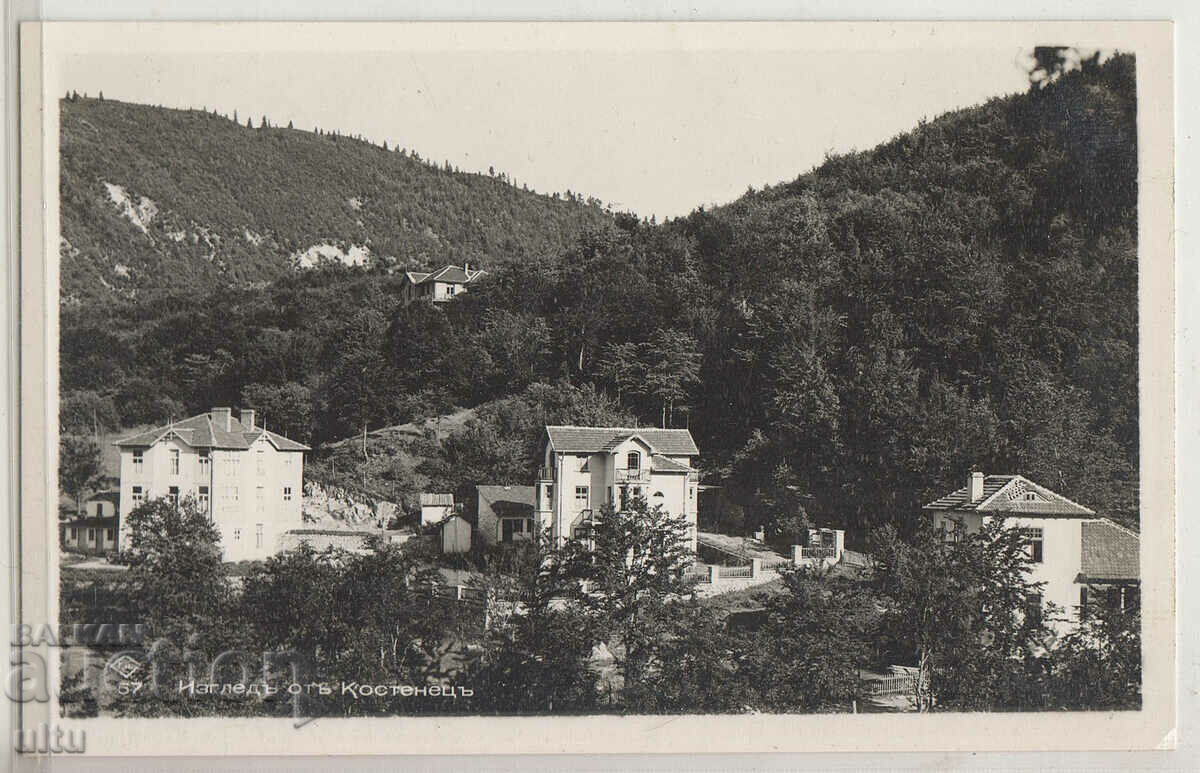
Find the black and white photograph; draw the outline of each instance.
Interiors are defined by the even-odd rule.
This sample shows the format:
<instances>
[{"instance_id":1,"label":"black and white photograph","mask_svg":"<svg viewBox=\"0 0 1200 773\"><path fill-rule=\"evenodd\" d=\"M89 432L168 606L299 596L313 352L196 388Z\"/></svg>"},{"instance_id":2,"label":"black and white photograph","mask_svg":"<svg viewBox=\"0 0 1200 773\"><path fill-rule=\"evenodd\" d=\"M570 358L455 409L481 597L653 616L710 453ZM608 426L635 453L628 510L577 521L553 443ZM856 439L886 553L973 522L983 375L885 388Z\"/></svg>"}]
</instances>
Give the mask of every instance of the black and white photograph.
<instances>
[{"instance_id":1,"label":"black and white photograph","mask_svg":"<svg viewBox=\"0 0 1200 773\"><path fill-rule=\"evenodd\" d=\"M1173 466L1146 423L1170 373L1170 330L1147 331L1148 282L1169 283L1173 255L1143 244L1147 216L1170 225L1170 98L1147 100L1146 62L1170 68L1170 32L1030 34L926 25L524 25L124 25L47 25L39 117L46 176L44 333L46 486L39 528L46 544L44 619L24 619L22 644L44 649L50 725L23 731L31 751L51 741L67 753L107 742L90 728L163 719L229 724L283 748L343 721L499 722L703 718L727 729L748 718L878 729L890 721L955 722L982 735L981 712L1036 728L981 743L1054 743L1039 715L1106 747L1123 721L1131 744L1173 726L1174 618ZM1167 178L1145 174L1149 152L1167 158ZM1148 138L1148 109L1167 124ZM837 742L796 734L794 746ZM959 746L952 732L922 744Z\"/></svg>"}]
</instances>

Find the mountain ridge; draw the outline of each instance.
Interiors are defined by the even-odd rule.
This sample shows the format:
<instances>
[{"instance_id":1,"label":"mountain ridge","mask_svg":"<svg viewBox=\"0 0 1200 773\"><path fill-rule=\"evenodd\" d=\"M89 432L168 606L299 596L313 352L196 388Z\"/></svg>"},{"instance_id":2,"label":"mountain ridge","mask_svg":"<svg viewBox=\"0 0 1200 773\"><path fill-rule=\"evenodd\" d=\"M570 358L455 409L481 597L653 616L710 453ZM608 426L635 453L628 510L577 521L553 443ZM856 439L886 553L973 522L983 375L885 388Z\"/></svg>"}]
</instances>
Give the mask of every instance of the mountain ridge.
<instances>
[{"instance_id":1,"label":"mountain ridge","mask_svg":"<svg viewBox=\"0 0 1200 773\"><path fill-rule=\"evenodd\" d=\"M256 287L297 269L336 263L392 270L453 262L489 266L558 253L582 230L612 221L613 214L593 198L539 194L513 185L507 176L466 173L422 159L418 153L339 135L263 125L255 129L212 113L71 96L60 101L62 301L67 304L160 291L206 291L226 286Z\"/></svg>"}]
</instances>

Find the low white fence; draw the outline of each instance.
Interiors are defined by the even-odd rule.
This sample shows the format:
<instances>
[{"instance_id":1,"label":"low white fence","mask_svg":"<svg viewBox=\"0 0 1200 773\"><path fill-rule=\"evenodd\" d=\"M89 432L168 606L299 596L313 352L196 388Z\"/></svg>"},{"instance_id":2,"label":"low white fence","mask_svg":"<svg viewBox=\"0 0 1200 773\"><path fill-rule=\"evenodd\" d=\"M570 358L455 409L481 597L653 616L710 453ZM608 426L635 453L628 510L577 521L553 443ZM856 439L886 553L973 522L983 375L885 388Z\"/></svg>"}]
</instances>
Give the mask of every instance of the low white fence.
<instances>
[{"instance_id":1,"label":"low white fence","mask_svg":"<svg viewBox=\"0 0 1200 773\"><path fill-rule=\"evenodd\" d=\"M870 679L864 679L862 683L864 691L868 696L883 696L914 693L916 687L917 673L904 673Z\"/></svg>"}]
</instances>

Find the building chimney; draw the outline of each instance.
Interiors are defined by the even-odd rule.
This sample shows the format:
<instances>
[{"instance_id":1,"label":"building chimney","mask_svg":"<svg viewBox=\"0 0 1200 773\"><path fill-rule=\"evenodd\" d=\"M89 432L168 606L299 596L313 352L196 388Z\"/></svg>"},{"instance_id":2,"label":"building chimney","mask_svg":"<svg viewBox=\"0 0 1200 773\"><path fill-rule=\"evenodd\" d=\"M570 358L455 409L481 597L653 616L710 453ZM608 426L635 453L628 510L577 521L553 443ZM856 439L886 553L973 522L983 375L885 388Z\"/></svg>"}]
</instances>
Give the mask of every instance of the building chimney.
<instances>
[{"instance_id":1,"label":"building chimney","mask_svg":"<svg viewBox=\"0 0 1200 773\"><path fill-rule=\"evenodd\" d=\"M222 429L227 432L231 431L231 409L227 407L215 407L210 410L210 414L213 422L217 427Z\"/></svg>"},{"instance_id":2,"label":"building chimney","mask_svg":"<svg viewBox=\"0 0 1200 773\"><path fill-rule=\"evenodd\" d=\"M984 485L984 479L985 477L983 472L973 472L969 474L968 483L968 501L971 503L977 503L983 499Z\"/></svg>"},{"instance_id":3,"label":"building chimney","mask_svg":"<svg viewBox=\"0 0 1200 773\"><path fill-rule=\"evenodd\" d=\"M464 272L469 280L471 273L470 266L469 262L464 262Z\"/></svg>"},{"instance_id":4,"label":"building chimney","mask_svg":"<svg viewBox=\"0 0 1200 773\"><path fill-rule=\"evenodd\" d=\"M240 422L252 431L255 427L255 409L242 409L240 412Z\"/></svg>"}]
</instances>

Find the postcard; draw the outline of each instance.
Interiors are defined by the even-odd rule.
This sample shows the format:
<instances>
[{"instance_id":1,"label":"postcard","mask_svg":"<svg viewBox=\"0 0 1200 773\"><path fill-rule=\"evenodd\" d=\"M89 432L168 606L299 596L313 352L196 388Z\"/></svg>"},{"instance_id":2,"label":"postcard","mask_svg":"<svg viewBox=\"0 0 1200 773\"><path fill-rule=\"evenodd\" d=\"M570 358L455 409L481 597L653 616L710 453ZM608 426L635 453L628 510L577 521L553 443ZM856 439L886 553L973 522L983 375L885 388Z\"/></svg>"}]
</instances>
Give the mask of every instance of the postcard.
<instances>
[{"instance_id":1,"label":"postcard","mask_svg":"<svg viewBox=\"0 0 1200 773\"><path fill-rule=\"evenodd\" d=\"M1175 736L1174 285L1172 26L1168 23L62 23L22 26L21 620L13 628L20 751L33 756L1099 750L1172 748Z\"/></svg>"}]
</instances>

